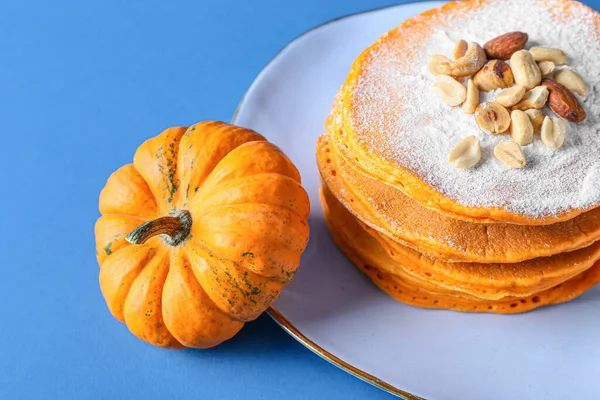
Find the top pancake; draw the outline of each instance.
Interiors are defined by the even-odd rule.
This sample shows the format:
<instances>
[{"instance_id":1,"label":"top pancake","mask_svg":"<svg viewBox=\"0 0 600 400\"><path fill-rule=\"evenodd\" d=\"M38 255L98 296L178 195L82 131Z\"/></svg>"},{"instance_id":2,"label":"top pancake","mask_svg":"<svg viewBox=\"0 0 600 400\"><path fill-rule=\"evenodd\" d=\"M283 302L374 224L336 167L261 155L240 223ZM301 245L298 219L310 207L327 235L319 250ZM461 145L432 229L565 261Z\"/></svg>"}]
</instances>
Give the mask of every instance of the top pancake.
<instances>
[{"instance_id":1,"label":"top pancake","mask_svg":"<svg viewBox=\"0 0 600 400\"><path fill-rule=\"evenodd\" d=\"M337 147L350 159L374 177L399 189L425 206L468 221L513 223L531 225L543 225L567 220L600 205L600 77L597 61L600 50L600 14L579 3L567 0L476 0L450 3L410 19L382 37L357 58L341 91L335 106L340 127ZM523 148L529 164L523 169L507 169L490 154L496 143L510 139L509 135L489 135L478 128L472 115L464 114L461 108L448 106L432 93L433 78L427 71L427 60L432 53L450 56L457 40L464 39L482 44L496 36L511 31L523 31L529 34L528 48L534 44L550 47L561 47L567 54L571 65L589 85L590 93L586 99L578 98L587 113L587 120L578 124L567 123L567 140L563 148L556 150L547 149L537 137L533 144ZM477 167L469 170L456 169L447 161L448 153L461 139L470 135L478 136L482 145L483 160Z\"/></svg>"},{"instance_id":2,"label":"top pancake","mask_svg":"<svg viewBox=\"0 0 600 400\"><path fill-rule=\"evenodd\" d=\"M392 186L370 177L362 171L339 156L338 150L326 135L322 135L317 142L317 163L323 181L339 201L360 220L367 226L391 239L432 258L449 262L502 263L515 263L539 257L546 257L587 247L600 239L600 207L567 221L551 225L535 226L496 223L490 224L475 224L448 217L424 207Z\"/></svg>"}]
</instances>

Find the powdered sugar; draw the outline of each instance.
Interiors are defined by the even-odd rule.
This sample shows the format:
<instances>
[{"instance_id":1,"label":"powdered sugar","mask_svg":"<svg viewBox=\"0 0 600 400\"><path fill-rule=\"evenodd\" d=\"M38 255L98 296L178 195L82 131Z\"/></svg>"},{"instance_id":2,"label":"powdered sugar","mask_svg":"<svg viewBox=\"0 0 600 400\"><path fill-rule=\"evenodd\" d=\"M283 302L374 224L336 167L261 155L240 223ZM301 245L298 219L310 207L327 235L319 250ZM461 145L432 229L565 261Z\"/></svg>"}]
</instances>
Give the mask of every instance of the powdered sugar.
<instances>
[{"instance_id":1,"label":"powdered sugar","mask_svg":"<svg viewBox=\"0 0 600 400\"><path fill-rule=\"evenodd\" d=\"M600 39L596 25L600 25L600 18L587 8L578 5L571 8L573 15L566 17L561 11L565 1L504 0L492 2L479 10L437 21L440 28L428 33L426 38L410 49L413 53L409 64L398 48L404 45L400 40L411 40L404 37L386 42L370 55L370 65L360 78L353 95L355 112L352 121L359 142L386 159L408 168L436 189L465 206L501 207L511 211L534 217L556 215L574 208L586 209L600 204ZM459 39L484 43L490 39L511 31L522 31L529 34L528 47L538 45L560 48L568 54L570 67L576 70L589 85L589 96L585 99L579 97L588 118L581 124L567 123L567 140L560 150L552 150L543 145L537 133L533 144L522 148L528 162L525 168L516 170L507 168L492 155L494 146L501 141L510 140L510 135L489 135L478 128L472 115L464 114L461 108L447 106L431 90L434 80L427 70L427 59L434 54L451 56L454 46ZM455 169L448 161L448 153L462 139L470 135L476 135L481 140L482 160L478 167L468 170ZM495 93L484 94L482 100L493 99ZM547 108L545 114L554 116Z\"/></svg>"}]
</instances>

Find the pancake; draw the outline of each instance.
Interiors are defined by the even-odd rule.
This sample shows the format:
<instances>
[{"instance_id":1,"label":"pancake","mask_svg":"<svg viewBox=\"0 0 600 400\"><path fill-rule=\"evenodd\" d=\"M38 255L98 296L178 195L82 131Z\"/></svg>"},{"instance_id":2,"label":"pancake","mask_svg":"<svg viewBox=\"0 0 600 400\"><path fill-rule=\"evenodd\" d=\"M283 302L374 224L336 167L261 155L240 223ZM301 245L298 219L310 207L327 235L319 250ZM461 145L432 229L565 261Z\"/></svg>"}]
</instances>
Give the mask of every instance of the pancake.
<instances>
[{"instance_id":1,"label":"pancake","mask_svg":"<svg viewBox=\"0 0 600 400\"><path fill-rule=\"evenodd\" d=\"M456 262L499 263L515 263L539 257L546 257L587 247L600 239L600 209L596 209L580 215L571 220L551 225L535 226L526 226L511 224L475 224L447 217L424 207L397 189L365 175L339 157L326 136L322 134L317 143L317 164L323 180L338 200L360 220L372 229L377 231L392 240L435 259Z\"/></svg>"},{"instance_id":2,"label":"pancake","mask_svg":"<svg viewBox=\"0 0 600 400\"><path fill-rule=\"evenodd\" d=\"M592 89L600 84L597 61L600 50L600 14L580 3L568 0L475 0L454 2L409 19L383 36L356 59L341 90L331 119L337 121L331 137L343 158L348 162L356 165L368 175L395 188L425 206L456 218L474 222L494 222L530 225L546 225L566 221L600 206L600 108L600 91ZM465 39L483 44L496 36L512 31L522 31L529 34L528 48L534 43L544 46L561 48L567 52L570 66L580 73L591 89L588 96L580 99L588 118L579 124L567 124L567 142L559 151L553 151L545 147L538 138L524 150L528 163L524 169L506 169L489 154L496 144L507 139L508 135L489 135L479 129L472 116L464 113L460 107L450 107L435 97L431 90L433 78L427 71L427 60L432 53L451 56L456 40ZM465 170L456 169L447 162L447 155L459 140L473 134L481 140L484 158L476 168Z\"/></svg>"},{"instance_id":3,"label":"pancake","mask_svg":"<svg viewBox=\"0 0 600 400\"><path fill-rule=\"evenodd\" d=\"M484 312L510 314L525 312L547 305L560 303L568 301L581 294L595 285L600 281L600 262L571 278L551 288L523 297L506 297L499 300L478 299L458 292L439 287L425 281L413 280L402 274L396 274L390 271L402 270L396 261L392 260L377 241L360 228L359 224L350 222L354 220L334 217L322 191L322 202L327 223L333 238L340 248L362 272L366 274L372 281L386 293L396 300L414 306L426 308L447 309L468 312Z\"/></svg>"},{"instance_id":4,"label":"pancake","mask_svg":"<svg viewBox=\"0 0 600 400\"><path fill-rule=\"evenodd\" d=\"M450 263L433 260L412 249L393 242L367 227L353 216L335 197L324 184L321 190L321 200L327 211L327 217L338 232L343 233L345 243L352 243L356 251L368 252L370 248L379 248L372 243L375 239L381 248L386 251L390 262L379 266L383 271L410 281L429 291L443 290L469 298L497 300L507 297L526 297L555 286L581 273L594 265L600 258L600 241L586 248L572 252L513 264Z\"/></svg>"}]
</instances>

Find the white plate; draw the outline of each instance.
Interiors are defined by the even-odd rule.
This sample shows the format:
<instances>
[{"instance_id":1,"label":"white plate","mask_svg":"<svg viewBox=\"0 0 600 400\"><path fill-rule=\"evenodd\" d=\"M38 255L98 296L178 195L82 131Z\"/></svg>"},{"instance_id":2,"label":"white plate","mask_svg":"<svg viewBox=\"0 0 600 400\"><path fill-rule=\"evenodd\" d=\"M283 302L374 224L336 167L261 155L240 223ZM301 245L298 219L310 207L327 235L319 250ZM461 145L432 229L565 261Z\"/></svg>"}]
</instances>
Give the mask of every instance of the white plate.
<instances>
[{"instance_id":1,"label":"white plate","mask_svg":"<svg viewBox=\"0 0 600 400\"><path fill-rule=\"evenodd\" d=\"M507 316L418 309L394 301L378 289L349 262L333 243L325 225L318 197L319 177L315 160L315 142L323 127L337 89L342 83L354 58L382 34L411 16L443 2L424 2L393 7L348 17L328 23L306 33L288 45L259 75L240 104L234 122L262 133L284 150L298 166L312 203L311 222L311 240L296 278L283 292L271 313L287 330L315 352L361 378L406 398L420 396L430 399L600 399L600 291L598 287L569 303L519 315Z\"/></svg>"}]
</instances>

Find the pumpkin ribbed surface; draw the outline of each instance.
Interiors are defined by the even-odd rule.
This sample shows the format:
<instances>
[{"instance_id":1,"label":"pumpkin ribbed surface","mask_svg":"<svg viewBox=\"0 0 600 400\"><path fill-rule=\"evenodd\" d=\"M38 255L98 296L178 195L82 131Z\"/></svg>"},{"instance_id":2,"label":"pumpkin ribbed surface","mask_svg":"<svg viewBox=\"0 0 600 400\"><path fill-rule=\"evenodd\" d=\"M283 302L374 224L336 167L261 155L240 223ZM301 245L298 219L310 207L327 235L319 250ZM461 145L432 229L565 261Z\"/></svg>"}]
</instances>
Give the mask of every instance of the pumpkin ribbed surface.
<instances>
[{"instance_id":1,"label":"pumpkin ribbed surface","mask_svg":"<svg viewBox=\"0 0 600 400\"><path fill-rule=\"evenodd\" d=\"M156 346L174 348L188 347L201 348L212 347L230 338L240 330L245 322L255 319L275 300L284 286L294 277L309 236L308 218L309 202L298 171L282 151L256 132L210 120L185 128L171 128L141 145L135 154L133 164L125 165L111 175L100 195L99 206L102 215L95 225L97 256L100 267L100 287L112 314L127 325L131 332L141 339Z\"/></svg>"}]
</instances>

